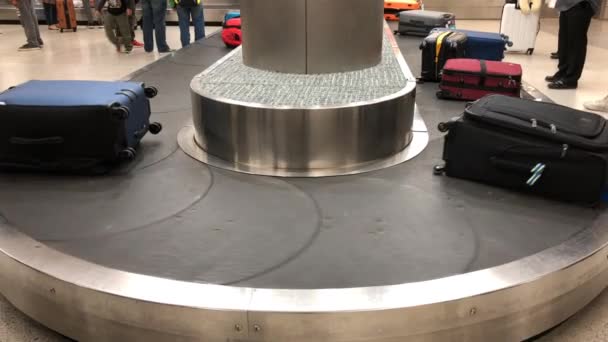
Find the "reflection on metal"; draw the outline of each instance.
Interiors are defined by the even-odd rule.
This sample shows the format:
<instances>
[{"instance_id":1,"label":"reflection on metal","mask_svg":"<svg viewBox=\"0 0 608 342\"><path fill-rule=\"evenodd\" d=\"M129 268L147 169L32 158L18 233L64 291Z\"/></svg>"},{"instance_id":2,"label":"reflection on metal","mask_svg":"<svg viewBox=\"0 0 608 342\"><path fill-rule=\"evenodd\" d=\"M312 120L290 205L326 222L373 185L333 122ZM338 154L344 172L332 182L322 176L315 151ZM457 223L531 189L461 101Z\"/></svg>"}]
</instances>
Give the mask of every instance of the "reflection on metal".
<instances>
[{"instance_id":1,"label":"reflection on metal","mask_svg":"<svg viewBox=\"0 0 608 342\"><path fill-rule=\"evenodd\" d=\"M234 87L234 91L225 91L222 96L214 93L218 88L213 83L215 70L222 70L221 75L232 74L225 63L239 68L238 49L192 80L193 118L196 142L205 153L188 152L195 158L214 165L242 172L278 176L331 176L357 173L394 165L411 157L411 151L405 150L413 138L412 128L415 105L415 83L390 30L386 26L386 58L394 63L383 62L386 68L368 69L373 75L375 69L381 78L388 73L401 75L391 81L395 90L370 98L368 86L349 88L334 82L338 77L347 78L343 83L349 84L358 82L361 76L353 73L330 75L299 75L298 81L303 83L310 82L309 77L327 77L328 88L337 87L339 91L348 95L340 102L329 105L317 105L317 97L312 97L310 101L303 101L305 94L295 98L301 105L292 105L281 102L274 105L257 102L257 98L249 96L252 92L266 94L258 101L268 101L277 84L285 81L264 82L253 88L245 91L247 100L238 99L235 94L242 94L241 86L230 81L223 81L220 86ZM288 85L294 82L291 76L280 74L273 74L277 77L285 77ZM288 87L286 91L296 93L298 88ZM190 143L185 143L182 148L191 151ZM348 102L358 98L365 99L357 102ZM360 96L350 92L361 92Z\"/></svg>"},{"instance_id":2,"label":"reflection on metal","mask_svg":"<svg viewBox=\"0 0 608 342\"><path fill-rule=\"evenodd\" d=\"M608 280L607 246L608 238L608 214L603 213L594 224L560 245L511 263L475 272L429 281L389 286L343 289L291 290L255 289L182 282L129 273L96 265L59 252L26 236L6 223L0 222L0 292L18 308L36 320L63 334L82 341L252 341L262 342L359 341L379 342L392 341L520 341L544 331L563 321L586 305L604 289Z\"/></svg>"},{"instance_id":3,"label":"reflection on metal","mask_svg":"<svg viewBox=\"0 0 608 342\"><path fill-rule=\"evenodd\" d=\"M256 0L242 2L241 9L243 24L247 29L243 31L243 53L245 65L260 69L289 73L310 74L331 73L364 69L378 64L381 58L383 15L383 0Z\"/></svg>"}]
</instances>

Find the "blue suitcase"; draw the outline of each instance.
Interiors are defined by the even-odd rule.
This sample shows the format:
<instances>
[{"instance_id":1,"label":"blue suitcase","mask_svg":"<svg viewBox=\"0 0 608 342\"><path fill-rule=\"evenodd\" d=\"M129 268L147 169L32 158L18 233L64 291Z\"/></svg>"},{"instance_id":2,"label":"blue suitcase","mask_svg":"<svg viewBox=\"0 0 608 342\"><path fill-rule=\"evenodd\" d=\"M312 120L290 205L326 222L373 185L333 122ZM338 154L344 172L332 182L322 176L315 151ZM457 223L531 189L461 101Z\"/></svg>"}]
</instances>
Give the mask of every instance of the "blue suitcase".
<instances>
[{"instance_id":1,"label":"blue suitcase","mask_svg":"<svg viewBox=\"0 0 608 342\"><path fill-rule=\"evenodd\" d=\"M507 37L498 33L463 30L454 30L446 28L436 28L432 32L451 30L465 33L468 39L465 50L466 50L466 58L494 61L502 61L505 56L506 47L512 45L512 44Z\"/></svg>"},{"instance_id":2,"label":"blue suitcase","mask_svg":"<svg viewBox=\"0 0 608 342\"><path fill-rule=\"evenodd\" d=\"M157 95L157 90L153 87L146 87L141 83L127 82L71 81L30 81L0 93L0 169L22 169L65 172L102 173L109 171L114 164L134 159L140 140L148 133L157 134L163 129L159 123L150 123L151 112L149 99Z\"/></svg>"}]
</instances>

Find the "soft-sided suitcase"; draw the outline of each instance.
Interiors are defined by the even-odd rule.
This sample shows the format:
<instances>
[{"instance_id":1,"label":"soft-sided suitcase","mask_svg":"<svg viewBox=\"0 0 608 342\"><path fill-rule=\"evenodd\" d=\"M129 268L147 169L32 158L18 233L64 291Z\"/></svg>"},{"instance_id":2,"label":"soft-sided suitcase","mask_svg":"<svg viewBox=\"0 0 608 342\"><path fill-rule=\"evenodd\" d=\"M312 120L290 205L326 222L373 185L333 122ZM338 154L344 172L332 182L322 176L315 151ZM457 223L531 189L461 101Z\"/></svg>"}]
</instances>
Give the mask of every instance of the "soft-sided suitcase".
<instances>
[{"instance_id":1,"label":"soft-sided suitcase","mask_svg":"<svg viewBox=\"0 0 608 342\"><path fill-rule=\"evenodd\" d=\"M446 164L435 167L435 173L476 181L561 200L589 204L596 204L606 183L608 140L608 132L605 119L597 115L553 104L496 95L490 95L470 105L463 116L438 125L441 132L446 132L443 158Z\"/></svg>"},{"instance_id":2,"label":"soft-sided suitcase","mask_svg":"<svg viewBox=\"0 0 608 342\"><path fill-rule=\"evenodd\" d=\"M157 134L163 129L159 123L149 123L151 112L149 99L157 94L155 87L146 87L141 83L129 82L73 81L30 81L0 93L0 169L21 169L63 172L102 173L108 171L113 164L135 158L137 145L147 132Z\"/></svg>"},{"instance_id":3,"label":"soft-sided suitcase","mask_svg":"<svg viewBox=\"0 0 608 342\"><path fill-rule=\"evenodd\" d=\"M435 28L456 28L456 17L451 13L421 10L412 10L399 13L399 29L395 32L403 35L426 36Z\"/></svg>"},{"instance_id":4,"label":"soft-sided suitcase","mask_svg":"<svg viewBox=\"0 0 608 342\"><path fill-rule=\"evenodd\" d=\"M449 32L437 32L430 35L424 39L420 47L422 51L422 57L421 80L426 81L435 82L439 80L439 76L447 60L454 58L460 58L464 57L465 47L467 36L459 32Z\"/></svg>"},{"instance_id":5,"label":"soft-sided suitcase","mask_svg":"<svg viewBox=\"0 0 608 342\"><path fill-rule=\"evenodd\" d=\"M60 32L64 32L64 30L71 30L76 33L77 29L77 21L76 17L74 4L73 0L57 0L56 3L58 25Z\"/></svg>"},{"instance_id":6,"label":"soft-sided suitcase","mask_svg":"<svg viewBox=\"0 0 608 342\"><path fill-rule=\"evenodd\" d=\"M507 47L508 51L519 52L523 52L532 55L535 47L537 36L540 29L540 14L537 12L532 12L525 14L521 9L517 8L516 4L506 3L503 9L501 23L500 33L510 38L509 39L514 45Z\"/></svg>"},{"instance_id":7,"label":"soft-sided suitcase","mask_svg":"<svg viewBox=\"0 0 608 342\"><path fill-rule=\"evenodd\" d=\"M236 48L242 44L242 35L241 22L241 18L233 18L226 21L223 26L222 33L222 39L225 44L227 48Z\"/></svg>"},{"instance_id":8,"label":"soft-sided suitcase","mask_svg":"<svg viewBox=\"0 0 608 342\"><path fill-rule=\"evenodd\" d=\"M241 16L239 11L230 11L225 14L223 23L225 23L229 20L235 18L240 18Z\"/></svg>"},{"instance_id":9,"label":"soft-sided suitcase","mask_svg":"<svg viewBox=\"0 0 608 342\"><path fill-rule=\"evenodd\" d=\"M399 21L399 14L404 11L417 10L421 10L421 5L420 0L384 0L384 16L386 20L391 21Z\"/></svg>"},{"instance_id":10,"label":"soft-sided suitcase","mask_svg":"<svg viewBox=\"0 0 608 342\"><path fill-rule=\"evenodd\" d=\"M469 100L467 101L477 100L487 95L494 94L499 94L509 96L520 97L522 74L522 68L519 64L471 59L449 59L445 65L441 75L440 90L437 94L438 98L450 99Z\"/></svg>"},{"instance_id":11,"label":"soft-sided suitcase","mask_svg":"<svg viewBox=\"0 0 608 342\"><path fill-rule=\"evenodd\" d=\"M465 33L468 38L466 49L466 54L467 58L495 61L500 61L504 60L506 48L512 44L509 40L509 38L499 33L485 32L466 30L455 30L457 31ZM432 31L443 32L449 30L444 28L437 28Z\"/></svg>"}]
</instances>

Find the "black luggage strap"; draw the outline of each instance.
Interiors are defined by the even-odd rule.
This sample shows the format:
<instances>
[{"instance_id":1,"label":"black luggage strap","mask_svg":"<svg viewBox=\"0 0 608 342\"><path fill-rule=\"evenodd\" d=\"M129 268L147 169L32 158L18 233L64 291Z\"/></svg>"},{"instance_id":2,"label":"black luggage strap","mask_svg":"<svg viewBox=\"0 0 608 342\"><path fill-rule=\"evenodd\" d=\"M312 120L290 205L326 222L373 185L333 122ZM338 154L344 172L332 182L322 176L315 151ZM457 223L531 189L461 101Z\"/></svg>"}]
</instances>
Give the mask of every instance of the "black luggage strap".
<instances>
[{"instance_id":1,"label":"black luggage strap","mask_svg":"<svg viewBox=\"0 0 608 342\"><path fill-rule=\"evenodd\" d=\"M480 86L484 86L486 82L487 72L487 65L485 60L480 60L480 67L481 67L479 84Z\"/></svg>"},{"instance_id":2,"label":"black luggage strap","mask_svg":"<svg viewBox=\"0 0 608 342\"><path fill-rule=\"evenodd\" d=\"M57 136L53 136L55 137L35 138L11 137L9 140L10 143L14 145L55 145L62 144L64 141L63 137Z\"/></svg>"}]
</instances>

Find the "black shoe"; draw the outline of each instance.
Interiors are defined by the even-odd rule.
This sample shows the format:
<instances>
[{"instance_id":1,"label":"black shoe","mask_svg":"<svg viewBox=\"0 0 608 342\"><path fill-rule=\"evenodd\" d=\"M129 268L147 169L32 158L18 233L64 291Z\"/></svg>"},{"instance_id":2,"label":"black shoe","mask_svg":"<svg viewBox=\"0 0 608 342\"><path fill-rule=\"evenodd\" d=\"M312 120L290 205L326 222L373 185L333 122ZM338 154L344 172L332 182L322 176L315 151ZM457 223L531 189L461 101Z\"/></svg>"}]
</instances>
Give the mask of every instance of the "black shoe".
<instances>
[{"instance_id":1,"label":"black shoe","mask_svg":"<svg viewBox=\"0 0 608 342\"><path fill-rule=\"evenodd\" d=\"M40 47L43 47L44 46L44 42L41 40L38 41Z\"/></svg>"},{"instance_id":2,"label":"black shoe","mask_svg":"<svg viewBox=\"0 0 608 342\"><path fill-rule=\"evenodd\" d=\"M159 53L168 53L175 52L176 50L169 48L167 49L159 50Z\"/></svg>"},{"instance_id":3,"label":"black shoe","mask_svg":"<svg viewBox=\"0 0 608 342\"><path fill-rule=\"evenodd\" d=\"M562 79L552 82L547 86L551 89L559 90L572 89L576 89L577 87L577 82L566 82L566 81Z\"/></svg>"},{"instance_id":4,"label":"black shoe","mask_svg":"<svg viewBox=\"0 0 608 342\"><path fill-rule=\"evenodd\" d=\"M545 79L546 82L551 82L551 83L561 79L561 77L556 75L552 75L554 76L546 76Z\"/></svg>"},{"instance_id":5,"label":"black shoe","mask_svg":"<svg viewBox=\"0 0 608 342\"><path fill-rule=\"evenodd\" d=\"M42 48L38 45L28 44L26 44L22 46L17 50L20 51L30 51L39 50Z\"/></svg>"},{"instance_id":6,"label":"black shoe","mask_svg":"<svg viewBox=\"0 0 608 342\"><path fill-rule=\"evenodd\" d=\"M552 52L550 56L551 59L559 59L559 53L557 52Z\"/></svg>"}]
</instances>

